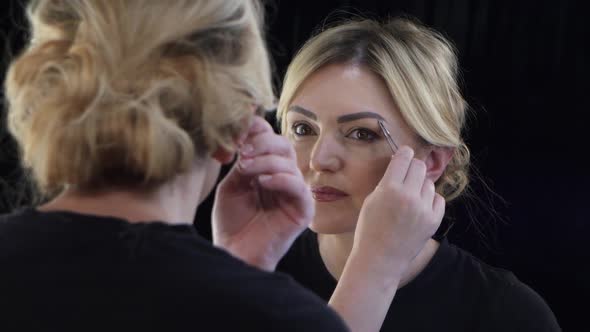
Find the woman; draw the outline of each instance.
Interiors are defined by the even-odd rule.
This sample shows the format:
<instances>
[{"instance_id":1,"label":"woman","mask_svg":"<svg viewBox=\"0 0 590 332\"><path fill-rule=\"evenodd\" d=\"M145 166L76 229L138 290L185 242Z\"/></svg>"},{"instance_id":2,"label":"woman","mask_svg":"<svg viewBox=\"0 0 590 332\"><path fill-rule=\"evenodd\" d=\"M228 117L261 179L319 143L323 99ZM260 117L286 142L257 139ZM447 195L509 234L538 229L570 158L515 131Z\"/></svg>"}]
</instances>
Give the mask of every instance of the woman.
<instances>
[{"instance_id":1,"label":"woman","mask_svg":"<svg viewBox=\"0 0 590 332\"><path fill-rule=\"evenodd\" d=\"M351 21L324 30L305 44L288 68L277 113L283 133L294 143L299 167L312 191L316 204L316 214L309 230L303 233L277 268L294 276L299 282L330 302L355 331L554 331L559 329L554 316L543 300L510 272L491 267L451 244L443 237L428 239L416 253L406 270L400 269L397 257L405 253L404 240L411 231L410 223L400 228L400 220L420 220L424 223L440 223L440 194L447 203L459 196L468 185L469 151L461 137L467 107L457 84L458 68L454 48L439 33L406 19L394 19L384 24L369 20ZM396 217L388 219L382 218L374 206L368 206L382 190L381 178L393 170L388 162L392 153L409 167L402 167L388 197L388 208Z\"/></svg>"},{"instance_id":2,"label":"woman","mask_svg":"<svg viewBox=\"0 0 590 332\"><path fill-rule=\"evenodd\" d=\"M0 217L0 301L3 330L36 331L94 330L169 331L204 328L222 331L249 330L274 330L337 331L346 329L340 318L315 296L285 277L270 272L295 238L307 226L313 214L312 199L295 164L294 151L287 140L275 135L264 119L253 117L256 107L272 107L273 98L268 57L261 34L262 15L257 1L235 0L216 1L200 0L155 1L131 0L93 1L75 0L43 0L30 2L29 13L32 29L30 45L11 65L5 83L9 109L10 130L21 148L23 160L48 202ZM259 152L240 159L241 168L234 168L220 186L213 216L217 248L197 235L192 225L197 206L213 188L221 163L230 163L239 144L251 146Z\"/></svg>"}]
</instances>

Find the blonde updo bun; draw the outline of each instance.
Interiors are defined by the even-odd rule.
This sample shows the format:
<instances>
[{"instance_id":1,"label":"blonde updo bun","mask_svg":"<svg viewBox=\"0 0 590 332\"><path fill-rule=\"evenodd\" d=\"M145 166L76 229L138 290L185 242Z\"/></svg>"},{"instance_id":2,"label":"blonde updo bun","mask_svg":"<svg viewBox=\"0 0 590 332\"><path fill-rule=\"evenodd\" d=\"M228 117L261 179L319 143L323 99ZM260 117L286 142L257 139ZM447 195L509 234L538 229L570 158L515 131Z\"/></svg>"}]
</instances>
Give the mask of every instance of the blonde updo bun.
<instances>
[{"instance_id":1,"label":"blonde updo bun","mask_svg":"<svg viewBox=\"0 0 590 332\"><path fill-rule=\"evenodd\" d=\"M9 129L21 148L24 166L31 170L41 192L59 191L68 184L84 188L95 188L105 185L129 184L158 185L189 169L197 159L222 147L229 150L233 149L233 139L241 130L254 105L270 108L274 102L269 61L261 32L262 10L258 2L245 0L185 0L163 1L126 0L92 1L74 0L42 0L30 2L28 10L32 31L30 45L10 66L5 84L9 110Z\"/></svg>"}]
</instances>

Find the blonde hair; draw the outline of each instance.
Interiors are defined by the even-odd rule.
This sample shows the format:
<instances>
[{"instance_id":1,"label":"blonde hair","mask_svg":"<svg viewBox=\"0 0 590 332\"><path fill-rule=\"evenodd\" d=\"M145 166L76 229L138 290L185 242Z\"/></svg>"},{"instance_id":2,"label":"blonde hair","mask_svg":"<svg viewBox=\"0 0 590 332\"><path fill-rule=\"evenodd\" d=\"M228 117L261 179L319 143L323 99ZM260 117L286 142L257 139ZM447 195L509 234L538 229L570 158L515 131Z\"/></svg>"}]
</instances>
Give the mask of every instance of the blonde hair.
<instances>
[{"instance_id":1,"label":"blonde hair","mask_svg":"<svg viewBox=\"0 0 590 332\"><path fill-rule=\"evenodd\" d=\"M304 81L312 74L327 65L340 63L364 66L383 79L395 101L404 119L417 135L427 143L437 146L456 148L452 159L436 184L438 192L449 201L459 196L467 186L469 181L468 175L470 152L460 136L465 122L467 105L461 94L457 83L458 75L458 65L454 48L442 35L406 18L397 18L384 23L366 19L355 21L350 21L325 29L305 43L289 66L284 81L277 114L283 133L286 129L286 110Z\"/></svg>"},{"instance_id":2,"label":"blonde hair","mask_svg":"<svg viewBox=\"0 0 590 332\"><path fill-rule=\"evenodd\" d=\"M275 100L271 84L271 70L262 32L263 18L261 5L255 0L177 0L171 1L149 0L40 0L29 3L28 14L32 32L30 43L23 53L12 62L5 83L6 95L9 106L8 128L19 144L24 166L31 171L39 189L45 193L59 191L68 185L89 189L107 185L158 185L189 169L197 160L221 147L233 150L233 138L241 131L254 105L271 108Z\"/></svg>"}]
</instances>

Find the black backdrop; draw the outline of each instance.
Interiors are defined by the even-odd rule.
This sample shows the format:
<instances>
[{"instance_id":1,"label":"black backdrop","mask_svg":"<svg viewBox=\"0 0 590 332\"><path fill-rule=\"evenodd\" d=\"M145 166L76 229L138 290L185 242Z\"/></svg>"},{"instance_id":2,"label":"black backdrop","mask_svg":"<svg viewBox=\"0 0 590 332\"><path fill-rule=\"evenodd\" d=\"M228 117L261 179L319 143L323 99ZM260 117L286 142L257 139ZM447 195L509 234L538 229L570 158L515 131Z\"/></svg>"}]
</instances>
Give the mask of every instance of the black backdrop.
<instances>
[{"instance_id":1,"label":"black backdrop","mask_svg":"<svg viewBox=\"0 0 590 332\"><path fill-rule=\"evenodd\" d=\"M309 0L289 1L267 1L268 38L277 70L277 83L281 78L292 55L331 12L339 8L347 12L379 18L404 14L415 16L424 23L441 31L455 43L459 51L463 77L463 89L472 109L466 141L473 151L474 164L496 195L485 189L483 181L475 181L473 189L483 203L459 201L448 210L457 221L449 234L451 241L469 250L489 263L509 269L543 296L552 308L565 331L589 330L582 321L588 305L586 300L590 295L590 252L585 241L590 230L587 187L590 183L587 165L586 113L589 109L586 99L590 72L589 59L590 30L584 20L583 1L416 0L366 1ZM8 211L29 199L20 188L21 174L16 167L17 159L13 142L0 128L0 212ZM22 8L13 0L2 3L0 15L4 59L21 48L23 36ZM210 196L199 211L197 228L205 237L210 237L210 227L207 222L212 200Z\"/></svg>"}]
</instances>

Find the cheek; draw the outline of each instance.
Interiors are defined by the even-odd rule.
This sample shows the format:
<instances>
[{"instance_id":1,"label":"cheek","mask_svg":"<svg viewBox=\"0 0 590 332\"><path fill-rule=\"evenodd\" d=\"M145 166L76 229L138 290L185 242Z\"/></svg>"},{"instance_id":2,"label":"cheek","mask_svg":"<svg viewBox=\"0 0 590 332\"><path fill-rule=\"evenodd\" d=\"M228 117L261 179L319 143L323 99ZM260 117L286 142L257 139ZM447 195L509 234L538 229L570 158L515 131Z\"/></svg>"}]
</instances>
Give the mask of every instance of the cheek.
<instances>
[{"instance_id":1,"label":"cheek","mask_svg":"<svg viewBox=\"0 0 590 332\"><path fill-rule=\"evenodd\" d=\"M349 165L351 170L350 174L348 176L351 182L354 193L355 206L356 206L360 209L365 199L375 188L382 178L388 165L390 158L389 156L380 158L374 159L369 162L359 160L351 161Z\"/></svg>"},{"instance_id":2,"label":"cheek","mask_svg":"<svg viewBox=\"0 0 590 332\"><path fill-rule=\"evenodd\" d=\"M347 185L346 190L351 196L349 200L344 200L338 203L323 205L316 205L316 216L310 227L314 231L321 234L338 234L352 232L355 230L359 214L365 199L374 189L381 179L387 167L390 158L388 156L383 158L374 158L369 161L360 158L354 159L347 159L344 167L338 176L343 178Z\"/></svg>"}]
</instances>

